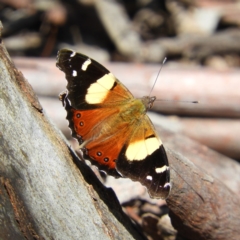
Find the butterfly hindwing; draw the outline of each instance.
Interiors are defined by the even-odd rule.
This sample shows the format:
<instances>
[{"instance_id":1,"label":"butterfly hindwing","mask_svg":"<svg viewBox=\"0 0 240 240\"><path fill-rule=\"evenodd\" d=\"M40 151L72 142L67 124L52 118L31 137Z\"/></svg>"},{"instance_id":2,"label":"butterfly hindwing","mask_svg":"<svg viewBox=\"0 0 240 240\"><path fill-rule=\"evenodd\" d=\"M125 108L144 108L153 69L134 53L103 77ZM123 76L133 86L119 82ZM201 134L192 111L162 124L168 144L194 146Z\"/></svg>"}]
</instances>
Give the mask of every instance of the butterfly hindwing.
<instances>
[{"instance_id":1,"label":"butterfly hindwing","mask_svg":"<svg viewBox=\"0 0 240 240\"><path fill-rule=\"evenodd\" d=\"M73 137L78 139L84 157L112 176L119 177L128 177L134 181L138 181L148 189L150 196L158 198L166 198L170 191L170 176L167 156L163 146L149 118L146 114L147 109L151 106L155 98L145 97L141 99L136 99L122 83L118 80L102 65L86 56L71 50L64 49L59 51L57 59L57 65L65 74L68 82L67 87L67 92L60 96L67 112L67 119L72 132Z\"/></svg>"},{"instance_id":2,"label":"butterfly hindwing","mask_svg":"<svg viewBox=\"0 0 240 240\"><path fill-rule=\"evenodd\" d=\"M120 136L124 133L123 136L127 136L127 132L126 132L128 128L126 124L122 124L118 125L118 129L111 126L106 122L115 122L114 118L117 119L116 111L112 108L108 108L104 111L108 111L107 118L103 113L102 109L79 110L75 109L71 106L69 101L65 93L61 95L61 99L64 105L67 112L67 119L69 122L69 126L72 131L72 135L79 141L80 146L84 146L82 148L85 158L89 160L94 164L98 166L100 170L104 170L109 174L116 177L120 176L116 170L115 163L118 156L126 139Z\"/></svg>"},{"instance_id":3,"label":"butterfly hindwing","mask_svg":"<svg viewBox=\"0 0 240 240\"><path fill-rule=\"evenodd\" d=\"M117 161L116 166L117 170L125 177L127 177L135 181L139 181L142 185L146 186L150 195L150 196L158 198L165 198L168 196L170 189L170 177L169 168L167 156L164 148L154 129L150 120L147 115L145 115L139 125L131 136L128 142L126 142L121 151ZM146 129L145 126L150 126Z\"/></svg>"}]
</instances>

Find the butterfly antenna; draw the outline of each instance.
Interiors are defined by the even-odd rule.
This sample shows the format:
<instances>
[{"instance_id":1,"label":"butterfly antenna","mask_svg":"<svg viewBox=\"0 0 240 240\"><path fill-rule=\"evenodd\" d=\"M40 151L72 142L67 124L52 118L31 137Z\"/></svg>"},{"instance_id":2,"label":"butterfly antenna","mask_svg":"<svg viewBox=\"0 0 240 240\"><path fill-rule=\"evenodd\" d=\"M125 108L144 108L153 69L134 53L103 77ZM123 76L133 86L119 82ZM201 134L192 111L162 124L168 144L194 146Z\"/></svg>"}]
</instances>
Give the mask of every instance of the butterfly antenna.
<instances>
[{"instance_id":1,"label":"butterfly antenna","mask_svg":"<svg viewBox=\"0 0 240 240\"><path fill-rule=\"evenodd\" d=\"M149 96L149 98L156 84L158 78L163 66L167 60L167 58L165 57L161 65L156 78L152 87L150 91Z\"/></svg>"},{"instance_id":2,"label":"butterfly antenna","mask_svg":"<svg viewBox=\"0 0 240 240\"><path fill-rule=\"evenodd\" d=\"M168 102L178 102L189 103L193 104L191 103L196 104L200 103L198 102L200 101L192 101L178 100L168 100L160 99L156 99L156 101L160 101L163 102L161 101Z\"/></svg>"}]
</instances>

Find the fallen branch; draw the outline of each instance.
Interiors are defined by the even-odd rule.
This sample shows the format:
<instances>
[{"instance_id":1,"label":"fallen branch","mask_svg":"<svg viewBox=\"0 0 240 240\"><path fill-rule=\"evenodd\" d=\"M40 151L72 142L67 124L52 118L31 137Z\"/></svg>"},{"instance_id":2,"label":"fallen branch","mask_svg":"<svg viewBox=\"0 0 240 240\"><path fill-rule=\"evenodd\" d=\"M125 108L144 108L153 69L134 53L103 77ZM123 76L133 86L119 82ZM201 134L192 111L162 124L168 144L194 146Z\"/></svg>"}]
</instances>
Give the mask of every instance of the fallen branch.
<instances>
[{"instance_id":1,"label":"fallen branch","mask_svg":"<svg viewBox=\"0 0 240 240\"><path fill-rule=\"evenodd\" d=\"M1 214L0 221L5 224L0 224L0 239L7 239L113 239L145 239L123 212L113 191L104 187L90 169L77 158L72 150L66 143L60 132L51 125L45 116L43 110L30 86L21 73L15 68L2 44L0 44L0 79L1 83L0 128L1 135L0 156L0 175L1 205L5 210L5 214Z\"/></svg>"}]
</instances>

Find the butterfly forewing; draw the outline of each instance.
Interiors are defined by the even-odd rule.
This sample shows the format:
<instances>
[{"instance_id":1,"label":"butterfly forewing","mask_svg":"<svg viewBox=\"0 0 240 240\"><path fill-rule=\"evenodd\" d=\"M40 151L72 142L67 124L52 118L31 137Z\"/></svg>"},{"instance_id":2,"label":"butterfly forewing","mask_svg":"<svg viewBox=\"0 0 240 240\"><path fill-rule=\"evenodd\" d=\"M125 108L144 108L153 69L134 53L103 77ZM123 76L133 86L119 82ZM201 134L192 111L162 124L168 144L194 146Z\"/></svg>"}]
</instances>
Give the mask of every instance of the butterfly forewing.
<instances>
[{"instance_id":1,"label":"butterfly forewing","mask_svg":"<svg viewBox=\"0 0 240 240\"><path fill-rule=\"evenodd\" d=\"M67 92L61 95L61 99L67 112L67 116L73 137L77 138L83 151L85 158L89 160L107 173L116 177L123 176L139 182L148 188L150 196L158 198L166 198L170 190L170 176L167 156L163 146L151 122L146 113L148 97L141 99L135 99L126 87L118 80L102 65L86 56L68 49L64 49L59 51L57 59L57 67L65 73L68 82L67 87Z\"/></svg>"},{"instance_id":2,"label":"butterfly forewing","mask_svg":"<svg viewBox=\"0 0 240 240\"><path fill-rule=\"evenodd\" d=\"M110 105L125 104L123 103L134 96L125 87L115 78L113 74L109 72L106 68L94 60L82 54L74 52L70 50L66 49L62 49L58 54L57 63L57 67L65 73L68 82L67 86L68 92L67 98L71 101L71 106L77 109L91 109L98 108L100 104L102 108L103 105Z\"/></svg>"}]
</instances>

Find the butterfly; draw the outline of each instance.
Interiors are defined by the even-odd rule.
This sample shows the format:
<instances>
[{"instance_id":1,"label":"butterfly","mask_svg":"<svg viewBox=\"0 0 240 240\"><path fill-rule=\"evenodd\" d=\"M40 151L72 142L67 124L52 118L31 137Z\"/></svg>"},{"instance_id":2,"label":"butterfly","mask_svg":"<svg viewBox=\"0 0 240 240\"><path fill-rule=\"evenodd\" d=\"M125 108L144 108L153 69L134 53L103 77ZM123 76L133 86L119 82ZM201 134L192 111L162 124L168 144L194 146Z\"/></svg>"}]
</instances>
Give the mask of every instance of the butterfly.
<instances>
[{"instance_id":1,"label":"butterfly","mask_svg":"<svg viewBox=\"0 0 240 240\"><path fill-rule=\"evenodd\" d=\"M160 139L151 121L146 113L152 106L156 98L152 97L135 98L127 88L108 70L98 62L84 55L68 49L62 49L58 53L56 66L65 73L67 81L67 91L61 95L61 100L67 112L67 119L72 132L72 136L78 140L84 158L89 160L101 170L115 177L127 177L134 181L139 181L142 185L146 187L151 197L165 199L169 194L171 186L170 183L170 173L167 155Z\"/></svg>"}]
</instances>

